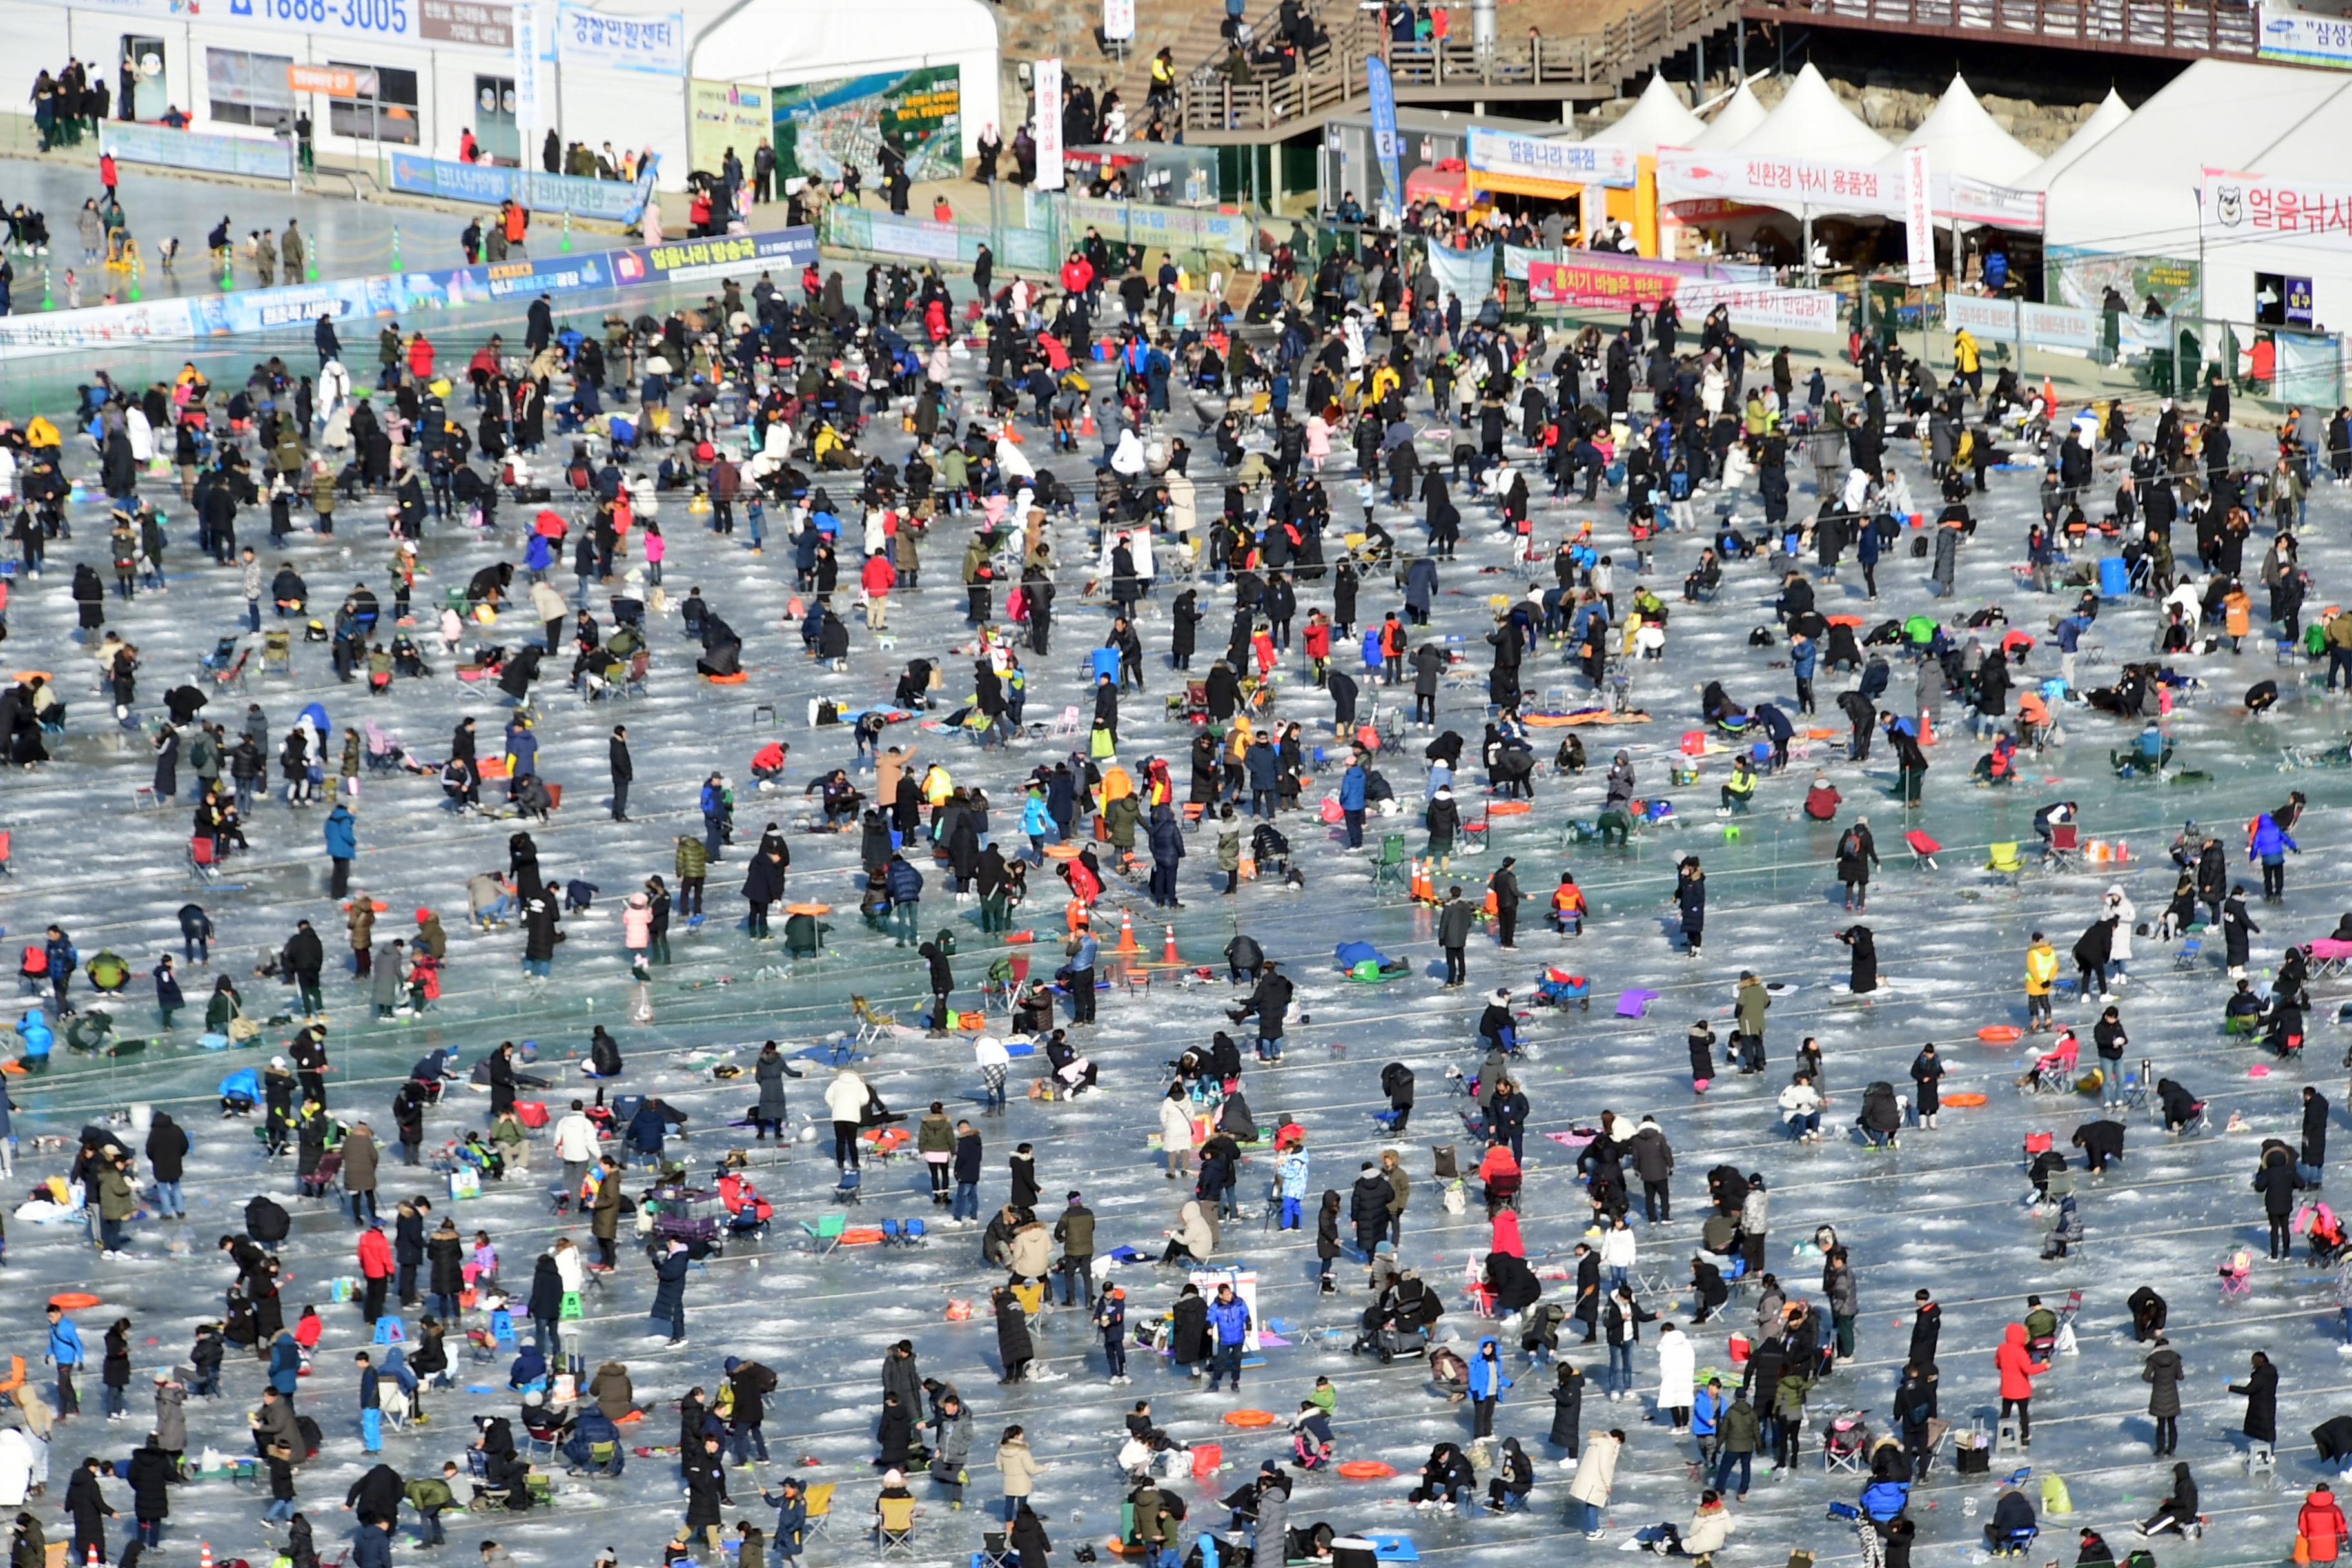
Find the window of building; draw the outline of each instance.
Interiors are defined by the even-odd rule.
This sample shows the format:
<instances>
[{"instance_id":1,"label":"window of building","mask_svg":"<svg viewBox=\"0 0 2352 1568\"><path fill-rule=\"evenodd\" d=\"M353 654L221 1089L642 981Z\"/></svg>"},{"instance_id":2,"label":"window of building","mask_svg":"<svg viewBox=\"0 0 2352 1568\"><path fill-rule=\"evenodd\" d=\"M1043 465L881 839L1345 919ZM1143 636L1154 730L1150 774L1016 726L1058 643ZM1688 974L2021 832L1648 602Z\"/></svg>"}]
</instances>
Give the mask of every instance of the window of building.
<instances>
[{"instance_id":1,"label":"window of building","mask_svg":"<svg viewBox=\"0 0 2352 1568\"><path fill-rule=\"evenodd\" d=\"M291 58L207 47L206 75L210 118L215 122L271 127L292 120L295 100L287 79Z\"/></svg>"},{"instance_id":2,"label":"window of building","mask_svg":"<svg viewBox=\"0 0 2352 1568\"><path fill-rule=\"evenodd\" d=\"M412 69L368 67L340 61L329 63L355 72L358 94L351 100L337 99L331 102L330 129L335 135L413 146L420 142L418 110L418 73Z\"/></svg>"}]
</instances>

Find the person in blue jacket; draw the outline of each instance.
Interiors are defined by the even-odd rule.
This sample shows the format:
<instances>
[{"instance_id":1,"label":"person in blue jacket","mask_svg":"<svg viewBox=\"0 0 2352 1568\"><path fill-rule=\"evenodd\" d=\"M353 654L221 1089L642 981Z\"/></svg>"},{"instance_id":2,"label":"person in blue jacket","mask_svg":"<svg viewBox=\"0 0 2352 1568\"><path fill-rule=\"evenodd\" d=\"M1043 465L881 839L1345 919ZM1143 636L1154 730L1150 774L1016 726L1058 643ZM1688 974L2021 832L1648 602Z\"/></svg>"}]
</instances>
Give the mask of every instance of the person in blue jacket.
<instances>
[{"instance_id":1,"label":"person in blue jacket","mask_svg":"<svg viewBox=\"0 0 2352 1568\"><path fill-rule=\"evenodd\" d=\"M885 890L889 901L895 945L902 947L914 944L919 940L917 926L923 883L921 873L900 854L894 854L884 869Z\"/></svg>"},{"instance_id":2,"label":"person in blue jacket","mask_svg":"<svg viewBox=\"0 0 2352 1568\"><path fill-rule=\"evenodd\" d=\"M344 804L338 802L322 826L325 847L333 867L330 896L340 900L349 893L351 868L356 854L355 818Z\"/></svg>"},{"instance_id":3,"label":"person in blue jacket","mask_svg":"<svg viewBox=\"0 0 2352 1568\"><path fill-rule=\"evenodd\" d=\"M1220 1283L1214 1300L1207 1308L1208 1327L1213 1337L1213 1347L1208 1392L1217 1392L1222 1379L1229 1375L1237 1393L1241 1386L1241 1362L1251 1321L1248 1306L1237 1297L1231 1283Z\"/></svg>"},{"instance_id":4,"label":"person in blue jacket","mask_svg":"<svg viewBox=\"0 0 2352 1568\"><path fill-rule=\"evenodd\" d=\"M45 1357L56 1367L57 1413L59 1418L79 1415L79 1407L74 1383L74 1372L86 1362L86 1352L75 1323L54 1303L47 1307L48 1331Z\"/></svg>"},{"instance_id":5,"label":"person in blue jacket","mask_svg":"<svg viewBox=\"0 0 2352 1568\"><path fill-rule=\"evenodd\" d=\"M1339 790L1339 802L1345 824L1347 847L1350 851L1362 847L1368 783L1368 775L1360 759L1352 757L1341 779Z\"/></svg>"},{"instance_id":6,"label":"person in blue jacket","mask_svg":"<svg viewBox=\"0 0 2352 1568\"><path fill-rule=\"evenodd\" d=\"M290 1331L281 1328L271 1342L268 1374L268 1385L290 1401L297 1391L302 1365L300 1347Z\"/></svg>"},{"instance_id":7,"label":"person in blue jacket","mask_svg":"<svg viewBox=\"0 0 2352 1568\"><path fill-rule=\"evenodd\" d=\"M2300 853L2299 847L2271 814L2265 813L2255 818L2249 838L2249 858L2262 865L2263 898L2266 902L2282 901L2284 894L2284 858L2288 851Z\"/></svg>"},{"instance_id":8,"label":"person in blue jacket","mask_svg":"<svg viewBox=\"0 0 2352 1568\"><path fill-rule=\"evenodd\" d=\"M1504 1392L1513 1384L1500 1360L1498 1342L1494 1336L1483 1337L1467 1370L1467 1382L1474 1412L1474 1439L1492 1436L1495 1412Z\"/></svg>"},{"instance_id":9,"label":"person in blue jacket","mask_svg":"<svg viewBox=\"0 0 2352 1568\"><path fill-rule=\"evenodd\" d=\"M1150 888L1155 905L1171 909L1182 909L1179 896L1179 863L1185 854L1182 830L1174 811L1165 803L1153 806L1149 831L1149 843L1153 863Z\"/></svg>"}]
</instances>

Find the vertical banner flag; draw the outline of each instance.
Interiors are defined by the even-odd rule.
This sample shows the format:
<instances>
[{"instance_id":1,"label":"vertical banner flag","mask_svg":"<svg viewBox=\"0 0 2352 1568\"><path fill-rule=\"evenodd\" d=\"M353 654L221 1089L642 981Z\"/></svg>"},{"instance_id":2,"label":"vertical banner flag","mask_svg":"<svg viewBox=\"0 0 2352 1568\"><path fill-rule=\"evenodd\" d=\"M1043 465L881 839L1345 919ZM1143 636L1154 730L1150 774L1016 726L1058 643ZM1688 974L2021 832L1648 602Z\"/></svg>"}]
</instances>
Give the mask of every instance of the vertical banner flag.
<instances>
[{"instance_id":1,"label":"vertical banner flag","mask_svg":"<svg viewBox=\"0 0 2352 1568\"><path fill-rule=\"evenodd\" d=\"M1402 218L1404 195L1398 144L1396 111L1392 80L1387 62L1375 55L1366 59L1365 66L1370 100L1372 137L1383 189L1377 207L1384 218Z\"/></svg>"},{"instance_id":2,"label":"vertical banner flag","mask_svg":"<svg viewBox=\"0 0 2352 1568\"><path fill-rule=\"evenodd\" d=\"M1905 148L1906 185L1904 195L1907 260L1906 281L1913 286L1933 286L1937 278L1933 232L1934 217L1928 153L1925 146L1916 145Z\"/></svg>"},{"instance_id":3,"label":"vertical banner flag","mask_svg":"<svg viewBox=\"0 0 2352 1568\"><path fill-rule=\"evenodd\" d=\"M1033 75L1037 166L1035 188L1057 192L1065 187L1063 126L1062 121L1063 62L1058 57L1036 61Z\"/></svg>"}]
</instances>

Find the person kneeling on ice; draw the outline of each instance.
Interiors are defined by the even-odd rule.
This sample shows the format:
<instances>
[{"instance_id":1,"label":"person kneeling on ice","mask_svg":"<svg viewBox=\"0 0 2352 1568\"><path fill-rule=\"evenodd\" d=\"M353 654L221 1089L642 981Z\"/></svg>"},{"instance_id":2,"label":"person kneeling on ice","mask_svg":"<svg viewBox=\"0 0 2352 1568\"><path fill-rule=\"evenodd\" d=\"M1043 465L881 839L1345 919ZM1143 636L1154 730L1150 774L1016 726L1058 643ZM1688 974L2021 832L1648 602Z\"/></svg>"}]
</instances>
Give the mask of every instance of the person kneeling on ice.
<instances>
[{"instance_id":1,"label":"person kneeling on ice","mask_svg":"<svg viewBox=\"0 0 2352 1568\"><path fill-rule=\"evenodd\" d=\"M1662 1555L1704 1558L1724 1549L1733 1527L1730 1512L1717 1490L1704 1490L1688 1524L1679 1529L1670 1521L1645 1528L1633 1536L1646 1551Z\"/></svg>"}]
</instances>

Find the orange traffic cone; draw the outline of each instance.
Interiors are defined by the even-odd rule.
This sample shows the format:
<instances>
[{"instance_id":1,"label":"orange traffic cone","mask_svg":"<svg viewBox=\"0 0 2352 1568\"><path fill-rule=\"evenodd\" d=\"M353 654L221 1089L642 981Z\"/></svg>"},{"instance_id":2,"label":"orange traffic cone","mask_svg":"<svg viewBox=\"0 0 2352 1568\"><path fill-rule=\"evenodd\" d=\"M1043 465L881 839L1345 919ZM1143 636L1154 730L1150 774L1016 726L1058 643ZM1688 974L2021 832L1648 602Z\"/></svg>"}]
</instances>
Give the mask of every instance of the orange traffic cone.
<instances>
[{"instance_id":1,"label":"orange traffic cone","mask_svg":"<svg viewBox=\"0 0 2352 1568\"><path fill-rule=\"evenodd\" d=\"M89 1548L87 1558L87 1568L103 1568L100 1552L94 1541Z\"/></svg>"},{"instance_id":2,"label":"orange traffic cone","mask_svg":"<svg viewBox=\"0 0 2352 1568\"><path fill-rule=\"evenodd\" d=\"M1095 438L1098 433L1096 422L1089 405L1083 412L1079 431L1080 437L1087 438Z\"/></svg>"},{"instance_id":3,"label":"orange traffic cone","mask_svg":"<svg viewBox=\"0 0 2352 1568\"><path fill-rule=\"evenodd\" d=\"M1932 731L1931 717L1927 712L1922 711L1919 716L1918 726L1918 744L1924 748L1936 743Z\"/></svg>"},{"instance_id":4,"label":"orange traffic cone","mask_svg":"<svg viewBox=\"0 0 2352 1568\"><path fill-rule=\"evenodd\" d=\"M1181 962L1178 949L1175 933L1172 925L1166 926L1162 963L1171 967L1181 967Z\"/></svg>"},{"instance_id":5,"label":"orange traffic cone","mask_svg":"<svg viewBox=\"0 0 2352 1568\"><path fill-rule=\"evenodd\" d=\"M199 1568L214 1568L213 1557L207 1542L200 1542L200 1556Z\"/></svg>"},{"instance_id":6,"label":"orange traffic cone","mask_svg":"<svg viewBox=\"0 0 2352 1568\"><path fill-rule=\"evenodd\" d=\"M1140 951L1133 931L1131 914L1122 910L1120 917L1120 928L1115 952L1120 954L1134 954Z\"/></svg>"}]
</instances>

